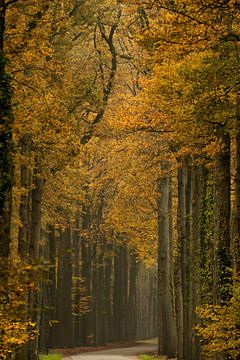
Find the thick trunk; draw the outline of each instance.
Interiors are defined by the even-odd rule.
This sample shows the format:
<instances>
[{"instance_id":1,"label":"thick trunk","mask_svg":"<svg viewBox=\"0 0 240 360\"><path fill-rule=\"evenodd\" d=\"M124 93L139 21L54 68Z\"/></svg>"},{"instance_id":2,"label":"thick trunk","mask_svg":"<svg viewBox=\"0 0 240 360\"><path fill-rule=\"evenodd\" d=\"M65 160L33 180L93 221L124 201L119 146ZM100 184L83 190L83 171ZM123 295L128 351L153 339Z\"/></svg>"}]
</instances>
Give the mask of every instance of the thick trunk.
<instances>
[{"instance_id":1,"label":"thick trunk","mask_svg":"<svg viewBox=\"0 0 240 360\"><path fill-rule=\"evenodd\" d=\"M170 192L171 182L169 176L164 176L159 180L158 187L158 197L159 195L158 204L158 277L159 297L158 324L159 334L158 332L159 342L159 346L158 351L160 355L165 355L170 358L175 356L176 351L175 346L176 333L175 332L175 325L172 292L172 266L171 268L172 260L172 251L171 247L172 243L171 236L172 238L171 210L171 201Z\"/></svg>"},{"instance_id":2,"label":"thick trunk","mask_svg":"<svg viewBox=\"0 0 240 360\"><path fill-rule=\"evenodd\" d=\"M73 330L72 303L72 260L71 247L72 247L70 226L68 226L66 230L60 233L60 250L58 260L58 269L57 292L57 319L59 322L57 330L58 347L73 347L74 343Z\"/></svg>"}]
</instances>

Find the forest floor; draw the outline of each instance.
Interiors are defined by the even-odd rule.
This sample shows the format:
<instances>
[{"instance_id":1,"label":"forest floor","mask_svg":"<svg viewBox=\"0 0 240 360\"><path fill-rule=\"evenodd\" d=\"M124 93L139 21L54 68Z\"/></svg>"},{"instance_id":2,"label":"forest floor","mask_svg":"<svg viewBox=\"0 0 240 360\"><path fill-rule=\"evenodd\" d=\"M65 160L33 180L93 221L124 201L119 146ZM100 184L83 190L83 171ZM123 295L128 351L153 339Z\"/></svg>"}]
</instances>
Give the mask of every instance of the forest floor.
<instances>
[{"instance_id":1,"label":"forest floor","mask_svg":"<svg viewBox=\"0 0 240 360\"><path fill-rule=\"evenodd\" d=\"M105 347L105 348L101 350L92 351L83 352L76 354L70 354L63 359L66 360L85 360L83 359L90 360L130 360L134 359L138 354L154 352L157 348L157 346L153 344L140 343L136 343L133 345L126 346L126 342L125 344L121 344L116 348Z\"/></svg>"}]
</instances>

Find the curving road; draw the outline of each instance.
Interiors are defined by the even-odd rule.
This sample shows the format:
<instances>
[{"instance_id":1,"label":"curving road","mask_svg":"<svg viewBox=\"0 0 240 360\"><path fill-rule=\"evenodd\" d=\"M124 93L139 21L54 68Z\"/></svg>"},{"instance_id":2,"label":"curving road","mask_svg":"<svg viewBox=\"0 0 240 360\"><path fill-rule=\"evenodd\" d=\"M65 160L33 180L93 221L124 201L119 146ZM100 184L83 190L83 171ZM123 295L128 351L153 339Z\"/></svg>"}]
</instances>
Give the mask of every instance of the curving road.
<instances>
[{"instance_id":1,"label":"curving road","mask_svg":"<svg viewBox=\"0 0 240 360\"><path fill-rule=\"evenodd\" d=\"M113 349L90 352L83 353L76 355L66 357L65 356L63 360L129 360L136 359L136 355L143 353L146 353L157 350L157 345L145 344L141 344L136 346L132 347Z\"/></svg>"}]
</instances>

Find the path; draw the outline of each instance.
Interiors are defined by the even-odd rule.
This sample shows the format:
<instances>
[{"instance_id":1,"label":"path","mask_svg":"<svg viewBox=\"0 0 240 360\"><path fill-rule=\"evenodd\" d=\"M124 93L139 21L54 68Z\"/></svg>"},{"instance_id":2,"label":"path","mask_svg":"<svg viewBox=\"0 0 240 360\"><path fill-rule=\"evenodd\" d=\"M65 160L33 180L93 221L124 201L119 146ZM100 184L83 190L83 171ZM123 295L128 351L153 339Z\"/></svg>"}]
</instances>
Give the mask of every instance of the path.
<instances>
[{"instance_id":1,"label":"path","mask_svg":"<svg viewBox=\"0 0 240 360\"><path fill-rule=\"evenodd\" d=\"M133 347L123 348L104 350L92 352L81 353L81 354L66 357L65 356L63 360L129 360L136 359L136 355L143 353L146 353L157 350L157 345L147 344L141 344Z\"/></svg>"}]
</instances>

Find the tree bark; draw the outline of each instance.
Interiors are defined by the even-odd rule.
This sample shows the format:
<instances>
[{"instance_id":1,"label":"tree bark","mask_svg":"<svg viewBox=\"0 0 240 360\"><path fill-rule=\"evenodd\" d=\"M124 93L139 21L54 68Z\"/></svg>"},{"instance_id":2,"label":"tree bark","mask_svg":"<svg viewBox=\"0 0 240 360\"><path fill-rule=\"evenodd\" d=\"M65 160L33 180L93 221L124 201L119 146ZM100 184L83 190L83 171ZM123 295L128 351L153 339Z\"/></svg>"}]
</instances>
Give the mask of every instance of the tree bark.
<instances>
[{"instance_id":1,"label":"tree bark","mask_svg":"<svg viewBox=\"0 0 240 360\"><path fill-rule=\"evenodd\" d=\"M56 243L56 236L54 227L51 225L48 226L49 236L49 257L51 268L50 266L49 273L49 297L50 301L49 306L50 306L51 316L50 320L52 323L50 327L49 342L49 346L52 347L56 347L57 344L56 339L56 325L55 321L57 320L56 308L57 300L56 289L57 291L57 281L56 277L57 267L56 258L57 254Z\"/></svg>"},{"instance_id":2,"label":"tree bark","mask_svg":"<svg viewBox=\"0 0 240 360\"><path fill-rule=\"evenodd\" d=\"M105 324L106 328L105 330L106 336L106 341L110 343L113 339L113 323L112 319L113 315L112 310L112 274L113 270L112 261L112 254L113 250L111 245L107 245L105 253L105 302L106 320Z\"/></svg>"},{"instance_id":3,"label":"tree bark","mask_svg":"<svg viewBox=\"0 0 240 360\"><path fill-rule=\"evenodd\" d=\"M184 236L185 231L183 218L185 202L184 202L183 173L183 169L179 167L178 174L178 202L177 225L178 234L177 245L177 251L174 263L174 272L175 294L176 320L177 330L177 360L183 360L183 338L184 334L183 321L183 294L182 287L183 289L182 278L182 247Z\"/></svg>"},{"instance_id":4,"label":"tree bark","mask_svg":"<svg viewBox=\"0 0 240 360\"><path fill-rule=\"evenodd\" d=\"M90 223L90 207L84 205L82 215L82 229L85 234L81 238L81 274L83 281L84 292L84 296L89 297L91 294L91 288L90 284L91 278L91 262L90 245L88 242L87 232L89 231ZM80 318L81 324L81 345L88 345L88 339L89 319L90 315L82 310L81 319Z\"/></svg>"},{"instance_id":5,"label":"tree bark","mask_svg":"<svg viewBox=\"0 0 240 360\"><path fill-rule=\"evenodd\" d=\"M72 308L72 258L71 249L72 247L70 225L69 224L65 231L60 233L60 247L61 251L58 258L58 269L57 292L57 319L59 322L57 329L58 346L65 347L73 347L74 345L73 327Z\"/></svg>"},{"instance_id":6,"label":"tree bark","mask_svg":"<svg viewBox=\"0 0 240 360\"><path fill-rule=\"evenodd\" d=\"M171 209L171 181L169 175L163 175L161 179L158 182L158 285L159 289L158 322L159 333L158 331L159 344L158 351L159 355L165 355L170 358L175 356L176 351L175 344L176 335L175 330L175 324L172 291L172 266L171 268L172 260L172 251L171 247L172 243L171 236L172 236Z\"/></svg>"},{"instance_id":7,"label":"tree bark","mask_svg":"<svg viewBox=\"0 0 240 360\"><path fill-rule=\"evenodd\" d=\"M6 72L5 67L6 60L4 50L5 19L6 17L6 0L1 0L0 3L0 258L7 258L10 253L10 232L11 218L12 196L13 167L12 163L13 141L12 136L13 116L11 110L11 98L10 79Z\"/></svg>"},{"instance_id":8,"label":"tree bark","mask_svg":"<svg viewBox=\"0 0 240 360\"><path fill-rule=\"evenodd\" d=\"M31 222L30 218L31 214L30 205L31 198L30 185L31 185L30 172L28 165L25 161L21 166L21 189L22 193L20 197L20 201L19 216L20 224L18 240L18 253L21 259L27 261L29 254L30 241L31 235L30 237ZM29 134L24 134L20 140L21 154L26 157L30 155L29 154L31 149L31 139Z\"/></svg>"},{"instance_id":9,"label":"tree bark","mask_svg":"<svg viewBox=\"0 0 240 360\"><path fill-rule=\"evenodd\" d=\"M73 237L74 259L74 294L74 337L75 337L74 341L74 345L77 346L81 345L81 341L80 339L81 335L80 322L80 311L81 295L80 290L81 292L80 265L80 212L78 211L76 215L75 227L73 231Z\"/></svg>"},{"instance_id":10,"label":"tree bark","mask_svg":"<svg viewBox=\"0 0 240 360\"><path fill-rule=\"evenodd\" d=\"M234 183L234 189L235 201L233 213L233 220L232 243L232 249L233 267L235 275L239 275L240 271L240 102L237 111L237 123L238 129L237 127L236 146L236 163Z\"/></svg>"},{"instance_id":11,"label":"tree bark","mask_svg":"<svg viewBox=\"0 0 240 360\"><path fill-rule=\"evenodd\" d=\"M223 149L217 156L215 160L214 175L214 231L213 235L214 241L214 246L213 291L214 303L225 303L229 298L229 286L231 279L230 270L231 266L230 243L230 139L229 134L225 128L223 127L218 129L219 135L219 139L222 141Z\"/></svg>"},{"instance_id":12,"label":"tree bark","mask_svg":"<svg viewBox=\"0 0 240 360\"><path fill-rule=\"evenodd\" d=\"M136 338L137 317L136 308L136 284L138 269L138 265L136 261L136 255L137 254L133 253L130 256L129 277L129 285L128 306L128 311L127 324L128 322L127 331L127 339L130 340L135 340Z\"/></svg>"}]
</instances>

